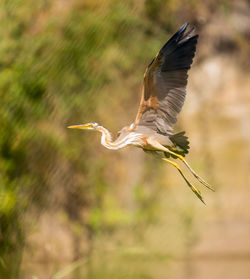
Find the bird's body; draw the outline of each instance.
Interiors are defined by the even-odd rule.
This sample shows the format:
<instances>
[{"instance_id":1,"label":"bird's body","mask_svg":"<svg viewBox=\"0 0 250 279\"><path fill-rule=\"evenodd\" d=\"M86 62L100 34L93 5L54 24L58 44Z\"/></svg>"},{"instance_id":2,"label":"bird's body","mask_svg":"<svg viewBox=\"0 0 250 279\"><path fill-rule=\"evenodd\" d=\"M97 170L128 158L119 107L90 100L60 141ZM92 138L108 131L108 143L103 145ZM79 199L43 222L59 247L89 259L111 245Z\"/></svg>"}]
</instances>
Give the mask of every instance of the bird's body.
<instances>
[{"instance_id":1,"label":"bird's body","mask_svg":"<svg viewBox=\"0 0 250 279\"><path fill-rule=\"evenodd\" d=\"M134 146L142 148L143 150L156 156L176 167L194 193L203 201L200 192L187 179L179 167L176 163L168 159L169 157L181 159L194 176L204 185L209 188L209 185L197 175L185 160L184 157L188 152L189 144L188 138L182 132L174 134L173 127L177 120L177 116L181 110L186 96L187 73L191 66L195 52L197 43L198 35L193 35L194 28L185 33L188 24L184 24L169 40L162 48L157 55L148 66L144 75L144 81L142 91L142 96L138 112L135 121L129 126L124 127L118 134L118 137L113 141L111 134L106 128L96 123L89 123L82 125L69 126L69 128L96 130L102 133L101 144L106 148L115 150L129 146Z\"/></svg>"}]
</instances>

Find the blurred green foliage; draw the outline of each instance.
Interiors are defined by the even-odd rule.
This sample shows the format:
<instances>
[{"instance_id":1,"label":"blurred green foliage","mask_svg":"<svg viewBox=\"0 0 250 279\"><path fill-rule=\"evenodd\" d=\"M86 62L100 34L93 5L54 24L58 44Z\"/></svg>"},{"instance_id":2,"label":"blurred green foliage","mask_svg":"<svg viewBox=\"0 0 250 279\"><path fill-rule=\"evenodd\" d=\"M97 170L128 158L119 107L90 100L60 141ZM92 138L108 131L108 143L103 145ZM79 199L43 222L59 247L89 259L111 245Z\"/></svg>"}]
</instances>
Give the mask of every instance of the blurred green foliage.
<instances>
[{"instance_id":1,"label":"blurred green foliage","mask_svg":"<svg viewBox=\"0 0 250 279\"><path fill-rule=\"evenodd\" d=\"M112 71L128 71L136 66L137 62L146 55L141 49L138 36L146 36L140 31L143 27L143 21L132 9L132 1L125 4L117 1L107 1L99 5L98 1L79 1L64 3L57 1L3 1L0 5L1 20L0 33L0 63L1 67L0 88L1 99L0 116L0 165L1 169L0 204L0 257L3 268L8 263L8 270L17 270L9 262L19 262L18 252L20 252L29 223L25 215L30 211L39 213L46 206L51 205L49 197L60 187L69 194L63 205L71 218L79 219L77 210L85 207L90 209L89 219L80 224L90 226L92 231L100 228L101 224L113 225L130 222L131 217L121 211L112 196L104 198L107 185L103 172L105 163L92 160L90 165L86 159L91 151L87 138L81 136L80 140L70 135L71 144L65 128L67 124L77 122L81 119L95 119L96 111L106 102L98 90L113 80ZM119 63L119 53L126 53ZM132 34L127 32L132 26L134 30ZM57 172L57 177L53 177L53 172ZM79 160L79 156L85 157ZM130 53L125 52L129 49Z\"/></svg>"}]
</instances>

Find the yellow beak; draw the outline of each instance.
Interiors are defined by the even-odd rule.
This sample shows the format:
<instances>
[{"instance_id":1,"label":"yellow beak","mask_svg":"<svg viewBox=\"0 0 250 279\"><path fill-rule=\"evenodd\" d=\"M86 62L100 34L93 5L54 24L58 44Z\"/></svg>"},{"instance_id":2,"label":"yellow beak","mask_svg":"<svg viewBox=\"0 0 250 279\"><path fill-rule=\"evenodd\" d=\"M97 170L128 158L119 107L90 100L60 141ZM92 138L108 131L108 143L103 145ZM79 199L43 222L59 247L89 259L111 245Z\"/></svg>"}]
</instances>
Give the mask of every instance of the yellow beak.
<instances>
[{"instance_id":1,"label":"yellow beak","mask_svg":"<svg viewBox=\"0 0 250 279\"><path fill-rule=\"evenodd\" d=\"M77 125L69 126L66 128L75 129L89 129L91 125L89 124L86 124L82 125Z\"/></svg>"}]
</instances>

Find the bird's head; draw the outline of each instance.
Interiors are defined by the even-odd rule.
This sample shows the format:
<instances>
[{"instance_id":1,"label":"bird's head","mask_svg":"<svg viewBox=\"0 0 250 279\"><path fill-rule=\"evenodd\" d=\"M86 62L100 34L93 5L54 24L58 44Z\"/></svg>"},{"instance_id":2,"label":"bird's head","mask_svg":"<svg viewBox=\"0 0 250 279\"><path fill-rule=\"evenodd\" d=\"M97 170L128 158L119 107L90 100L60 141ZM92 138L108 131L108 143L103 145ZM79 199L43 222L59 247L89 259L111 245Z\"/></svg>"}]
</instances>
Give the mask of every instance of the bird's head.
<instances>
[{"instance_id":1,"label":"bird's head","mask_svg":"<svg viewBox=\"0 0 250 279\"><path fill-rule=\"evenodd\" d=\"M77 129L90 130L98 130L98 129L100 125L98 123L92 122L90 123L88 123L80 125L76 125L68 126L67 128L73 129Z\"/></svg>"}]
</instances>

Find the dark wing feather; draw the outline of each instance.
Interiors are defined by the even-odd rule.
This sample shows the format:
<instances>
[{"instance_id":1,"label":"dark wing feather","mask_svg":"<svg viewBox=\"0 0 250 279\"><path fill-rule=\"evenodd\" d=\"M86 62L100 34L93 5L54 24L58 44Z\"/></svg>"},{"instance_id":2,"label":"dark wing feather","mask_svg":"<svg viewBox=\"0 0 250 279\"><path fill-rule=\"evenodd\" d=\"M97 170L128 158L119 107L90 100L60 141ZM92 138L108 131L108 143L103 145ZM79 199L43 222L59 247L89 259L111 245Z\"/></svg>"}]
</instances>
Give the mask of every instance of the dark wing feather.
<instances>
[{"instance_id":1,"label":"dark wing feather","mask_svg":"<svg viewBox=\"0 0 250 279\"><path fill-rule=\"evenodd\" d=\"M186 72L190 69L193 59L195 53L198 35L192 36L194 29L192 29L185 34L188 24L184 24L177 33L173 35L170 39L162 48L157 55L148 66L144 75L143 91L139 109L137 115L135 122L135 125L143 125L151 128L164 135L168 135L173 133L173 126L176 122L178 113L180 112L185 100L187 80L188 76Z\"/></svg>"}]
</instances>

